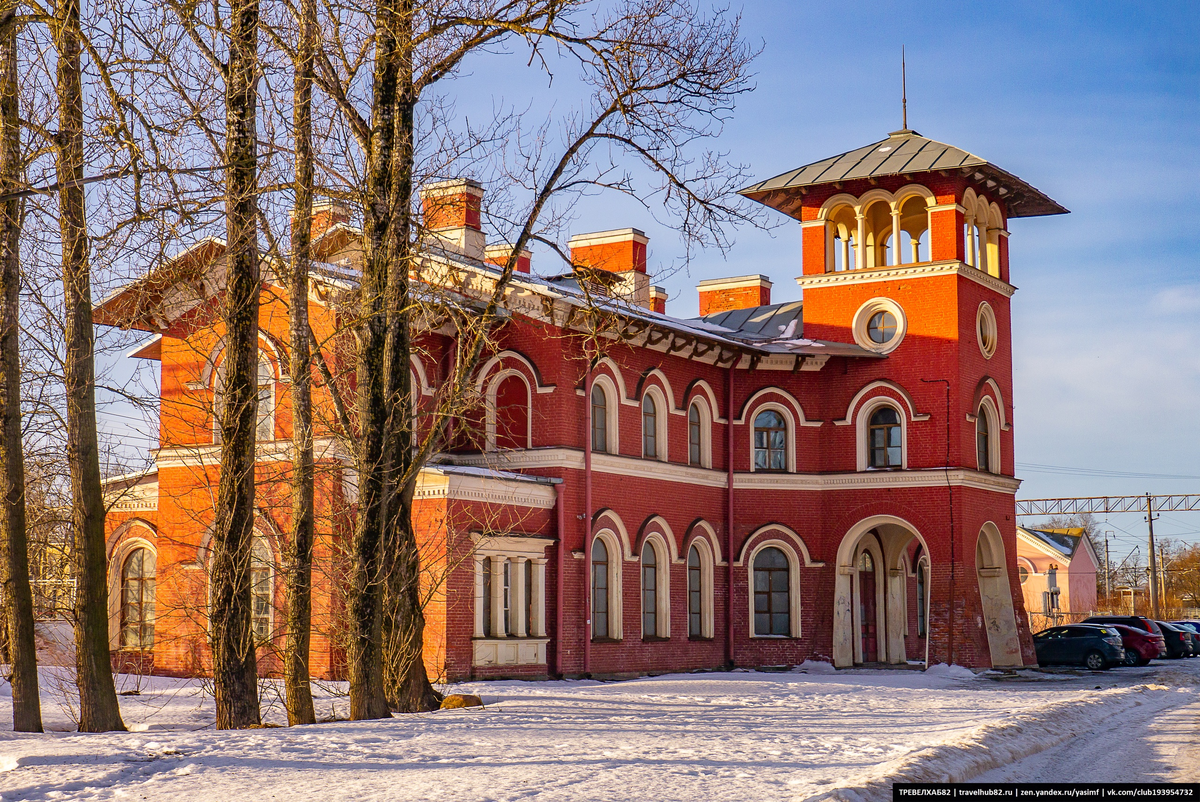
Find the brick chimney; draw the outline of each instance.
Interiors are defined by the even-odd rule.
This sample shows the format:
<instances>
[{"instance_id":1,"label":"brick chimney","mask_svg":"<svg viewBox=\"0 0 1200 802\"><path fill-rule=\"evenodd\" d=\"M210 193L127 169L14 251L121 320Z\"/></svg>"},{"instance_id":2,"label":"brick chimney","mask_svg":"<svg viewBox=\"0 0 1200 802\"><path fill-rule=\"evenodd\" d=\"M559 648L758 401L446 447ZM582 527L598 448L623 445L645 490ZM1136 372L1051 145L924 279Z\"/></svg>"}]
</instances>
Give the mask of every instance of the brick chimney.
<instances>
[{"instance_id":1,"label":"brick chimney","mask_svg":"<svg viewBox=\"0 0 1200 802\"><path fill-rule=\"evenodd\" d=\"M773 283L764 275L745 276L704 280L697 285L699 293L699 311L701 316L741 309L751 308L770 304L770 291Z\"/></svg>"},{"instance_id":2,"label":"brick chimney","mask_svg":"<svg viewBox=\"0 0 1200 802\"><path fill-rule=\"evenodd\" d=\"M349 223L351 218L350 207L341 200L330 200L313 202L310 229L310 239L315 242L336 225ZM289 213L289 221L294 216Z\"/></svg>"},{"instance_id":3,"label":"brick chimney","mask_svg":"<svg viewBox=\"0 0 1200 802\"><path fill-rule=\"evenodd\" d=\"M469 179L454 179L426 185L420 191L425 227L445 245L471 258L482 261L484 257L485 238L481 226L481 202L484 192L482 185Z\"/></svg>"},{"instance_id":4,"label":"brick chimney","mask_svg":"<svg viewBox=\"0 0 1200 802\"><path fill-rule=\"evenodd\" d=\"M665 315L666 303L669 296L663 287L657 286L650 286L650 309L655 312Z\"/></svg>"},{"instance_id":5,"label":"brick chimney","mask_svg":"<svg viewBox=\"0 0 1200 802\"><path fill-rule=\"evenodd\" d=\"M484 261L489 264L503 268L510 256L513 248L512 243L500 243L493 245L487 246L484 252ZM531 252L527 249L522 249L516 262L515 271L519 273L527 274L531 273Z\"/></svg>"},{"instance_id":6,"label":"brick chimney","mask_svg":"<svg viewBox=\"0 0 1200 802\"><path fill-rule=\"evenodd\" d=\"M646 273L648 237L635 227L573 236L568 243L573 264L576 269L602 270L620 275L620 279L611 283L611 292L638 306L650 309L651 301L649 278Z\"/></svg>"}]
</instances>

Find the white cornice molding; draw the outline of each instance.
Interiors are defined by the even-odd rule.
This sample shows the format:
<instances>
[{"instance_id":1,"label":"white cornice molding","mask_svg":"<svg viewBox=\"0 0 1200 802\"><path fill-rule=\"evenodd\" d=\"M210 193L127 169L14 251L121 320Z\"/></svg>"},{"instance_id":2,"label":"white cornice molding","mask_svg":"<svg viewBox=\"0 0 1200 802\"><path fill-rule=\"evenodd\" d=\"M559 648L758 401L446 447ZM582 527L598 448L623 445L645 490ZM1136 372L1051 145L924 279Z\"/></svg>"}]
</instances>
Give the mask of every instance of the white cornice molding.
<instances>
[{"instance_id":1,"label":"white cornice molding","mask_svg":"<svg viewBox=\"0 0 1200 802\"><path fill-rule=\"evenodd\" d=\"M435 470L422 470L418 478L414 498L419 500L440 499L477 502L545 509L553 509L558 495L552 486L523 481L484 476L467 476L441 473Z\"/></svg>"},{"instance_id":2,"label":"white cornice molding","mask_svg":"<svg viewBox=\"0 0 1200 802\"><path fill-rule=\"evenodd\" d=\"M204 444L202 445L168 447L159 449L154 453L156 469L187 467L216 467L220 465L221 444ZM272 462L291 461L293 457L293 442L289 440L275 440L257 444L256 451L256 462ZM314 460L333 460L352 463L353 457L343 446L338 438L314 438Z\"/></svg>"},{"instance_id":3,"label":"white cornice molding","mask_svg":"<svg viewBox=\"0 0 1200 802\"><path fill-rule=\"evenodd\" d=\"M838 474L735 473L734 489L761 490L816 491L897 488L945 487L949 485L1014 495L1022 482L1018 479L959 468L950 470L938 469L888 471L868 471Z\"/></svg>"},{"instance_id":4,"label":"white cornice molding","mask_svg":"<svg viewBox=\"0 0 1200 802\"><path fill-rule=\"evenodd\" d=\"M949 485L1014 495L1022 482L1018 479L962 468L950 469L920 469L896 471L868 471L833 474L758 473L735 473L734 489L800 490L809 491L905 487L943 487ZM727 483L727 473L656 461L593 453L593 471L634 478L676 482L700 487L725 488ZM584 469L583 452L575 449L550 448L456 456L453 461L458 464L509 470L557 468L576 470Z\"/></svg>"},{"instance_id":5,"label":"white cornice molding","mask_svg":"<svg viewBox=\"0 0 1200 802\"><path fill-rule=\"evenodd\" d=\"M1011 297L1017 291L1015 287L991 275L956 260L942 261L886 267L799 276L795 280L803 289L867 283L874 283L914 278L950 275L959 275L1007 297Z\"/></svg>"}]
</instances>

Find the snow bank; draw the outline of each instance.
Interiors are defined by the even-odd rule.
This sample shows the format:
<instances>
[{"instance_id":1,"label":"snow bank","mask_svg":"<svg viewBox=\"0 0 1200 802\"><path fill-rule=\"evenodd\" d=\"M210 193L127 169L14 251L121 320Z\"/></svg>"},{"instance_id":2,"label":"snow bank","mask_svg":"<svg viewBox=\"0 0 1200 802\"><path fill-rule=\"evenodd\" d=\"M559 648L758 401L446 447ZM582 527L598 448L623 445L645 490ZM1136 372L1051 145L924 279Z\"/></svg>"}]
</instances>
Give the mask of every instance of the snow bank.
<instances>
[{"instance_id":1,"label":"snow bank","mask_svg":"<svg viewBox=\"0 0 1200 802\"><path fill-rule=\"evenodd\" d=\"M924 673L930 676L965 679L974 679L977 675L971 669L958 665L949 665L944 663L940 663L929 667Z\"/></svg>"},{"instance_id":2,"label":"snow bank","mask_svg":"<svg viewBox=\"0 0 1200 802\"><path fill-rule=\"evenodd\" d=\"M819 675L835 674L838 671L829 662L806 660L793 670L797 672Z\"/></svg>"}]
</instances>

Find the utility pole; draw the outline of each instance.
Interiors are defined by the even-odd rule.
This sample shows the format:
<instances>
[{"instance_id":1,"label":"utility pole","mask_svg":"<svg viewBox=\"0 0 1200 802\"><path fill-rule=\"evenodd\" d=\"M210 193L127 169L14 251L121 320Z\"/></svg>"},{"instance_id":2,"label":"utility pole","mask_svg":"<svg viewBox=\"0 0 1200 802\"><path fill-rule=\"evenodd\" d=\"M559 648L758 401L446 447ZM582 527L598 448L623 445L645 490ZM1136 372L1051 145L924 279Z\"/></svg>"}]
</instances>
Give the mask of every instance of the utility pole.
<instances>
[{"instance_id":1,"label":"utility pole","mask_svg":"<svg viewBox=\"0 0 1200 802\"><path fill-rule=\"evenodd\" d=\"M1152 618L1156 620L1160 617L1156 552L1154 538L1153 523L1155 516L1153 510L1153 498L1148 492L1145 497L1146 501L1146 519L1148 523L1149 551L1150 595Z\"/></svg>"},{"instance_id":2,"label":"utility pole","mask_svg":"<svg viewBox=\"0 0 1200 802\"><path fill-rule=\"evenodd\" d=\"M1158 564L1160 576L1159 585L1163 606L1166 607L1167 595L1167 584L1166 569L1165 544L1159 544Z\"/></svg>"},{"instance_id":3,"label":"utility pole","mask_svg":"<svg viewBox=\"0 0 1200 802\"><path fill-rule=\"evenodd\" d=\"M1108 600L1111 598L1111 584L1112 572L1109 548L1109 538L1110 530L1106 530L1104 534L1105 538L1105 587L1106 603L1112 603Z\"/></svg>"}]
</instances>

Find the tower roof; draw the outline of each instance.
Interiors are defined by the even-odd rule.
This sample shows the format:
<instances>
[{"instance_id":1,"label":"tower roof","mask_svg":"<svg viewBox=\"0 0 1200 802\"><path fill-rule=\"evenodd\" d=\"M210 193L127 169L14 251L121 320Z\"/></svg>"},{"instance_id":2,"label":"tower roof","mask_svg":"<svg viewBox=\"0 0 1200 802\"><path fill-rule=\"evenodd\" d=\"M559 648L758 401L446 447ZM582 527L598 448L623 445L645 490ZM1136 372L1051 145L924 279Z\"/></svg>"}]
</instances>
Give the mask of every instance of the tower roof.
<instances>
[{"instance_id":1,"label":"tower roof","mask_svg":"<svg viewBox=\"0 0 1200 802\"><path fill-rule=\"evenodd\" d=\"M853 180L938 171L958 171L965 176L973 174L977 181L986 181L989 189L995 190L1007 207L1009 217L1027 217L1069 213L1067 209L1018 177L966 151L922 136L914 131L906 129L893 132L885 139L848 152L806 165L740 190L740 194L779 209L774 200L799 188Z\"/></svg>"}]
</instances>

